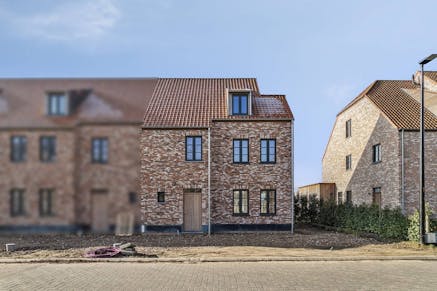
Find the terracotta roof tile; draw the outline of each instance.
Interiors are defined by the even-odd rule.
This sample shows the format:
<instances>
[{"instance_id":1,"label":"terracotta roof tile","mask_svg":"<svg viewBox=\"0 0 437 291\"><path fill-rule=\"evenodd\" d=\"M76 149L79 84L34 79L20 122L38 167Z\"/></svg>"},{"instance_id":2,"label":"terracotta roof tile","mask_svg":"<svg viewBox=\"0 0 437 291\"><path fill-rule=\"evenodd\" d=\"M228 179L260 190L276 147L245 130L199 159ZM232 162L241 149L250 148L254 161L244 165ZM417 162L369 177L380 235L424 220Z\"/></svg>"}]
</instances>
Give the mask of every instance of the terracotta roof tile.
<instances>
[{"instance_id":1,"label":"terracotta roof tile","mask_svg":"<svg viewBox=\"0 0 437 291\"><path fill-rule=\"evenodd\" d=\"M0 79L0 127L69 127L81 122L135 122L142 123L145 107L150 99L157 80L156 78L129 79L67 79L46 78L42 79ZM71 97L80 101L75 110L65 117L46 116L46 96L48 92L59 92L69 92Z\"/></svg>"},{"instance_id":2,"label":"terracotta roof tile","mask_svg":"<svg viewBox=\"0 0 437 291\"><path fill-rule=\"evenodd\" d=\"M381 80L373 83L360 94L339 113L340 114L352 106L357 102L363 98L369 98L396 127L404 129L419 129L420 125L420 103L412 96L407 93L412 89L416 89L420 88L411 81L387 80ZM437 116L426 108L425 111L425 127L428 129L437 129Z\"/></svg>"},{"instance_id":3,"label":"terracotta roof tile","mask_svg":"<svg viewBox=\"0 0 437 291\"><path fill-rule=\"evenodd\" d=\"M144 118L144 127L208 127L211 120L234 119L275 118L293 118L290 109L284 96L280 95L260 95L256 79L252 78L165 78L159 80L154 90L152 99L146 110ZM253 95L254 104L252 116L245 117L239 116L228 116L226 104L227 96L227 91L237 91L239 90L250 90Z\"/></svg>"}]
</instances>

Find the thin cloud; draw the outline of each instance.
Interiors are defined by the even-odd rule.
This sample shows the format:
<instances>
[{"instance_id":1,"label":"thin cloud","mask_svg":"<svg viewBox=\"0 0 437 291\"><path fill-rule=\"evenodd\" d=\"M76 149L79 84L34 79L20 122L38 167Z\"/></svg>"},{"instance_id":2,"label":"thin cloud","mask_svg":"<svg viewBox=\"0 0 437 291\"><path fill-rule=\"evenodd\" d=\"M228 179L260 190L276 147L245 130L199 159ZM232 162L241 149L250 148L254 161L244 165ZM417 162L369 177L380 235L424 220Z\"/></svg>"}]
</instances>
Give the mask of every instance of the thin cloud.
<instances>
[{"instance_id":1,"label":"thin cloud","mask_svg":"<svg viewBox=\"0 0 437 291\"><path fill-rule=\"evenodd\" d=\"M25 35L56 42L66 42L68 43L80 41L97 42L111 31L115 26L121 17L121 12L112 0L97 0L92 2L84 1L79 1L59 4L51 9L50 11L28 15L21 15L16 12L7 11L8 17L2 18L20 32Z\"/></svg>"}]
</instances>

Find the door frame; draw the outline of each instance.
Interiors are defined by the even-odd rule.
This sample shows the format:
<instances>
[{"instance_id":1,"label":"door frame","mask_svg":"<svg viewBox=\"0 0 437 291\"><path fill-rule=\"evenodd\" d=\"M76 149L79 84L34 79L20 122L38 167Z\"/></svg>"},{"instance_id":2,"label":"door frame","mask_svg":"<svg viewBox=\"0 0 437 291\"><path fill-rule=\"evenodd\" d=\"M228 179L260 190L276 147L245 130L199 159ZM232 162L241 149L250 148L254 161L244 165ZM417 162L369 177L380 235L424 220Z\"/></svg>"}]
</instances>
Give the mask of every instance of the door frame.
<instances>
[{"instance_id":1,"label":"door frame","mask_svg":"<svg viewBox=\"0 0 437 291\"><path fill-rule=\"evenodd\" d=\"M201 232L202 230L202 193L201 189L195 188L187 188L189 189L184 189L183 194L183 219L182 230L185 232ZM187 203L186 199L187 195L190 195L197 196L198 200L198 206L194 205L196 200L195 199L191 200L193 201L193 209L197 208L198 212L199 229L191 229L187 230L186 223L187 219L186 218L186 207L187 207L186 203Z\"/></svg>"}]
</instances>

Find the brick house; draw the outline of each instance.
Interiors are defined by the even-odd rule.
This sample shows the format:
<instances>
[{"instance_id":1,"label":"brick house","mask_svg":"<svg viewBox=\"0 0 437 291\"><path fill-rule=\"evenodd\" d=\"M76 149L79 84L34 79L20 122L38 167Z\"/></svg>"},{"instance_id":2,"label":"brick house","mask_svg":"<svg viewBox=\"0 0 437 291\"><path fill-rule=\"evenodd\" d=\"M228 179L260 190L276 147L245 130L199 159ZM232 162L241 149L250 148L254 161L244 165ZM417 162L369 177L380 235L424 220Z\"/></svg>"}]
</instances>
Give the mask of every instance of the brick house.
<instances>
[{"instance_id":1,"label":"brick house","mask_svg":"<svg viewBox=\"0 0 437 291\"><path fill-rule=\"evenodd\" d=\"M140 140L141 150L141 208L143 220L143 231L190 231L199 232L227 230L289 230L292 222L293 156L293 117L285 97L281 95L266 95L260 94L256 80L247 78L211 79L176 79L158 79L150 102L146 109Z\"/></svg>"},{"instance_id":2,"label":"brick house","mask_svg":"<svg viewBox=\"0 0 437 291\"><path fill-rule=\"evenodd\" d=\"M336 184L336 199L340 202L351 202L355 204L369 203L375 203L385 207L399 207L408 214L418 207L419 187L419 157L420 97L420 74L416 73L413 81L401 81L385 80L375 81L353 100L338 114L322 160L323 182L331 182ZM426 199L436 213L437 210L437 78L437 72L426 72L424 85L426 89L425 98L426 109L425 116L425 141Z\"/></svg>"},{"instance_id":3,"label":"brick house","mask_svg":"<svg viewBox=\"0 0 437 291\"><path fill-rule=\"evenodd\" d=\"M140 224L139 193L139 183L138 179L140 163L139 132L143 121L144 109L152 95L157 79L0 79L0 198L0 230L13 231L74 231L80 228L98 231L106 231L114 225L117 214L125 212L133 213L137 224Z\"/></svg>"}]
</instances>

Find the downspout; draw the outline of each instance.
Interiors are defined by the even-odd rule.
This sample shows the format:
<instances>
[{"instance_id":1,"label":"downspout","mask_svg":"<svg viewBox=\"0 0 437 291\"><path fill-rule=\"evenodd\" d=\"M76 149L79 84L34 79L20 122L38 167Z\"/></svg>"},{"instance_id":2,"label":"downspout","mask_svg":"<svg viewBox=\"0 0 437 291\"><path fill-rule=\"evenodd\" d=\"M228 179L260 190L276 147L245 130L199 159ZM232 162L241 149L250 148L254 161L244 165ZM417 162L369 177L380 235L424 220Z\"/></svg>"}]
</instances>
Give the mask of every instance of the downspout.
<instances>
[{"instance_id":1,"label":"downspout","mask_svg":"<svg viewBox=\"0 0 437 291\"><path fill-rule=\"evenodd\" d=\"M212 235L211 234L211 136L210 127L208 127L208 236Z\"/></svg>"},{"instance_id":2,"label":"downspout","mask_svg":"<svg viewBox=\"0 0 437 291\"><path fill-rule=\"evenodd\" d=\"M404 146L404 129L401 129L401 210L404 215L405 213L405 164L404 157L405 159Z\"/></svg>"},{"instance_id":3,"label":"downspout","mask_svg":"<svg viewBox=\"0 0 437 291\"><path fill-rule=\"evenodd\" d=\"M291 157L290 161L291 173L291 219L291 234L295 233L294 232L294 124L293 126L294 119L292 119L291 122Z\"/></svg>"}]
</instances>

